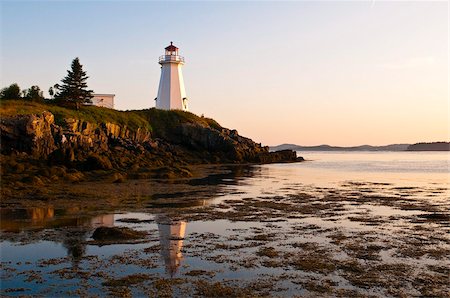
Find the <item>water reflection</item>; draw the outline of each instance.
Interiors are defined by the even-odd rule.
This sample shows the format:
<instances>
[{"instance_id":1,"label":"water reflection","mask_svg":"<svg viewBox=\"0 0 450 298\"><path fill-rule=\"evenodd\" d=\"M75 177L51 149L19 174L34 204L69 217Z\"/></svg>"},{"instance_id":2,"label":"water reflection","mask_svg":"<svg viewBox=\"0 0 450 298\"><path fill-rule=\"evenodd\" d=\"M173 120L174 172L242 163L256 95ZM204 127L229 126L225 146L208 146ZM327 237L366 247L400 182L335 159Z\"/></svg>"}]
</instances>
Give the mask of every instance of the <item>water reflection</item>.
<instances>
[{"instance_id":1,"label":"water reflection","mask_svg":"<svg viewBox=\"0 0 450 298\"><path fill-rule=\"evenodd\" d=\"M55 215L55 210L51 207L47 207L45 208L40 208L18 209L0 209L0 225L2 231L19 231L26 227L41 227L45 226L45 223L53 219Z\"/></svg>"},{"instance_id":2,"label":"water reflection","mask_svg":"<svg viewBox=\"0 0 450 298\"><path fill-rule=\"evenodd\" d=\"M100 226L114 226L114 215L110 214L94 216L83 215L81 210L76 207L64 209L56 209L52 207L37 207L35 208L24 208L18 209L4 208L0 208L0 230L3 232L20 232L26 230L41 229L67 227L90 227L94 228Z\"/></svg>"},{"instance_id":3,"label":"water reflection","mask_svg":"<svg viewBox=\"0 0 450 298\"><path fill-rule=\"evenodd\" d=\"M195 179L191 179L187 184L195 186L206 185L237 185L241 181L247 179L245 178L253 177L261 172L261 167L259 167L248 165L237 165L224 167L225 173L213 174L207 176L207 177Z\"/></svg>"},{"instance_id":4,"label":"water reflection","mask_svg":"<svg viewBox=\"0 0 450 298\"><path fill-rule=\"evenodd\" d=\"M8 240L12 242L28 242L33 243L41 240L41 234L37 230L51 229L53 233L52 240L57 243L61 243L66 250L67 254L71 261L73 269L78 269L81 261L86 253L86 249L88 244L87 240L91 237L93 229L100 227L113 227L116 223L114 214L108 214L89 217L87 216L81 216L74 210L56 210L50 206L43 208L17 209L1 209L1 228L3 240ZM182 251L183 243L186 231L186 221L176 220L165 214L160 214L155 217L159 235L161 259L165 268L165 272L172 277L176 274L181 264L183 258Z\"/></svg>"},{"instance_id":5,"label":"water reflection","mask_svg":"<svg viewBox=\"0 0 450 298\"><path fill-rule=\"evenodd\" d=\"M179 220L172 220L166 215L159 215L155 218L157 223L160 237L161 255L165 265L166 273L173 277L177 272L183 258L182 253L183 240L184 240L186 228L186 222Z\"/></svg>"},{"instance_id":6,"label":"water reflection","mask_svg":"<svg viewBox=\"0 0 450 298\"><path fill-rule=\"evenodd\" d=\"M71 259L73 268L76 269L86 252L86 239L90 237L92 228L96 228L100 226L105 226L110 227L114 226L114 214L99 215L91 217L79 215L80 209L75 207L62 210L62 209L55 210L53 207L36 207L38 208L18 209L14 209L4 208L0 209L0 229L2 233L2 238L14 242L17 233L23 237L18 237L19 242L25 241L30 242L40 241L41 234L35 232L36 230L53 229L53 241L61 243L67 251L67 256Z\"/></svg>"},{"instance_id":7,"label":"water reflection","mask_svg":"<svg viewBox=\"0 0 450 298\"><path fill-rule=\"evenodd\" d=\"M63 246L67 249L67 255L71 260L73 269L77 269L81 260L86 252L86 242L85 240L88 236L88 232L84 230L75 231L65 232L62 238L62 242Z\"/></svg>"}]
</instances>

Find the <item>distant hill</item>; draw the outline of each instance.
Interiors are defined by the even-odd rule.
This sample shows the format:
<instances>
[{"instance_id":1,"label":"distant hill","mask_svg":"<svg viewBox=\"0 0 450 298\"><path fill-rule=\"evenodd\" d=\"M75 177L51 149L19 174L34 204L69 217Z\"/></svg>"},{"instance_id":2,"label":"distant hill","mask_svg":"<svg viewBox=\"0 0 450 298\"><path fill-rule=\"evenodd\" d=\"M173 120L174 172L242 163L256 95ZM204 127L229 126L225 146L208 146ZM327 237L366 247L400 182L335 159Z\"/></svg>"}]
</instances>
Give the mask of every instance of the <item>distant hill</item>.
<instances>
[{"instance_id":1,"label":"distant hill","mask_svg":"<svg viewBox=\"0 0 450 298\"><path fill-rule=\"evenodd\" d=\"M411 144L394 144L383 146L377 146L365 145L349 147L343 147L326 145L310 146L303 146L292 144L284 144L276 146L271 146L270 149L272 151L284 150L289 149L287 150L302 151L406 151Z\"/></svg>"},{"instance_id":2,"label":"distant hill","mask_svg":"<svg viewBox=\"0 0 450 298\"><path fill-rule=\"evenodd\" d=\"M430 143L418 143L408 146L407 151L450 151L450 142L434 142Z\"/></svg>"}]
</instances>

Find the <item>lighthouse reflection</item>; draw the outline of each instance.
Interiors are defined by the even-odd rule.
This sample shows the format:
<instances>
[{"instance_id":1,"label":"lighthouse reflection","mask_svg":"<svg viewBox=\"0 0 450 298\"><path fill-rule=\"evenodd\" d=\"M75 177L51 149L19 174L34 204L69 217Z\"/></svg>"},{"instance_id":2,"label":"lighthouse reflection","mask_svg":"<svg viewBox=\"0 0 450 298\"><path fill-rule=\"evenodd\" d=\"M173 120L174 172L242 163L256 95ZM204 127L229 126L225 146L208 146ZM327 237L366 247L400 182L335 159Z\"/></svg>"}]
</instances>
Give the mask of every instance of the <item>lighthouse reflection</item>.
<instances>
[{"instance_id":1,"label":"lighthouse reflection","mask_svg":"<svg viewBox=\"0 0 450 298\"><path fill-rule=\"evenodd\" d=\"M78 269L83 259L86 255L89 240L94 229L100 227L113 227L117 225L116 214L107 214L91 216L84 215L80 215L80 210L76 208L72 209L56 210L52 207L46 207L42 208L14 209L0 208L0 230L3 234L3 240L8 240L14 242L24 239L27 241L40 241L41 233L39 231L52 230L50 241L61 243L71 261L73 269ZM187 221L176 219L169 215L164 213L155 215L155 222L149 224L148 228L152 228L156 224L158 231L160 251L160 257L166 273L172 277L177 274L183 260L182 248L186 231ZM206 204L202 199L195 204L200 206ZM135 214L131 213L127 216L135 216L139 218L143 214Z\"/></svg>"},{"instance_id":2,"label":"lighthouse reflection","mask_svg":"<svg viewBox=\"0 0 450 298\"><path fill-rule=\"evenodd\" d=\"M186 230L186 221L178 220L174 220L170 219L167 215L157 215L156 220L158 226L161 250L161 256L164 262L165 268L166 273L173 277L177 272L183 258L182 253L182 248Z\"/></svg>"}]
</instances>

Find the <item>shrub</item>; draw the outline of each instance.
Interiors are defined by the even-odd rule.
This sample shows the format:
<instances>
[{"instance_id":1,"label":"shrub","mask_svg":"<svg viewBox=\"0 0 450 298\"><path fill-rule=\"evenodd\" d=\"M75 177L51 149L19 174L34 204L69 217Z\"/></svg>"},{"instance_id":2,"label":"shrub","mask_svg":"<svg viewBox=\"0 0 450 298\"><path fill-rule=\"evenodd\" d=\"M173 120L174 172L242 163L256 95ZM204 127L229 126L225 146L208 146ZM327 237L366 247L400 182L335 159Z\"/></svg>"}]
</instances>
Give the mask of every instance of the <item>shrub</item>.
<instances>
[{"instance_id":1,"label":"shrub","mask_svg":"<svg viewBox=\"0 0 450 298\"><path fill-rule=\"evenodd\" d=\"M20 88L17 83L13 83L8 87L3 88L0 92L0 99L7 99L14 100L21 99L21 92Z\"/></svg>"}]
</instances>

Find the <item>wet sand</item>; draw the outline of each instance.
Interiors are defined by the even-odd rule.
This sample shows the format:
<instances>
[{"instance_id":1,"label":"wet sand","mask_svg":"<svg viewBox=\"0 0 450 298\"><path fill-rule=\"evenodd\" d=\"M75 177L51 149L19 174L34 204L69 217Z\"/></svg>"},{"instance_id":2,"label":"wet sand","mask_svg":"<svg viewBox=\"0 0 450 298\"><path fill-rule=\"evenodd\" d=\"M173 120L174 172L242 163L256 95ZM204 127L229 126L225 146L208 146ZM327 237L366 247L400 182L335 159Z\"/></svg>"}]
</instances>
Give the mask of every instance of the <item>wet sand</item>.
<instances>
[{"instance_id":1,"label":"wet sand","mask_svg":"<svg viewBox=\"0 0 450 298\"><path fill-rule=\"evenodd\" d=\"M275 175L260 173L262 167L225 167L202 171L196 178L169 181L137 180L116 184L101 182L56 186L47 192L60 192L61 198L53 196L48 200L14 200L2 203L2 295L84 296L103 296L107 293L116 296L172 296L247 297L272 296L405 297L418 296L449 297L450 256L450 205L447 186L442 184L414 185L407 186L384 182L348 181L335 186L325 186L297 183ZM123 227L146 233L141 239L100 242L90 238L98 226Z\"/></svg>"}]
</instances>

